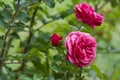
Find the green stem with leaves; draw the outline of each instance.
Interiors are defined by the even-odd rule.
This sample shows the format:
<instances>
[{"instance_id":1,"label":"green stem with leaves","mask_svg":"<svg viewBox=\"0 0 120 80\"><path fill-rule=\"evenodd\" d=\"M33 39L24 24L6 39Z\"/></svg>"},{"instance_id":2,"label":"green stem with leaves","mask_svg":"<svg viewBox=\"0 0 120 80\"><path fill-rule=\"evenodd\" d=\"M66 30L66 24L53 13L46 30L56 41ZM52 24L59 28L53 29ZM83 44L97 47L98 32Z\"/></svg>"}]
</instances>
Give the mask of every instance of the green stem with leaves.
<instances>
[{"instance_id":1,"label":"green stem with leaves","mask_svg":"<svg viewBox=\"0 0 120 80\"><path fill-rule=\"evenodd\" d=\"M83 21L80 25L80 28L77 30L81 30L82 28L83 23L84 25Z\"/></svg>"},{"instance_id":2,"label":"green stem with leaves","mask_svg":"<svg viewBox=\"0 0 120 80\"><path fill-rule=\"evenodd\" d=\"M10 22L9 23L8 28L4 36L3 35L3 39L2 42L3 40L2 49L0 55L1 60L0 61L0 69L1 71L4 61L3 57L4 59L5 50L7 46L7 40L8 36L10 33L12 26L14 25L15 19L19 11L20 5L20 1L22 0L18 0L17 7L14 14L13 15Z\"/></svg>"},{"instance_id":3,"label":"green stem with leaves","mask_svg":"<svg viewBox=\"0 0 120 80\"><path fill-rule=\"evenodd\" d=\"M69 72L68 70L66 74L67 80L71 80L69 78Z\"/></svg>"},{"instance_id":4,"label":"green stem with leaves","mask_svg":"<svg viewBox=\"0 0 120 80\"><path fill-rule=\"evenodd\" d=\"M79 76L80 80L81 80L82 76L82 68L81 66Z\"/></svg>"},{"instance_id":5,"label":"green stem with leaves","mask_svg":"<svg viewBox=\"0 0 120 80\"><path fill-rule=\"evenodd\" d=\"M84 76L82 76L82 72L83 68L81 66L79 74L79 80L83 80L84 78Z\"/></svg>"},{"instance_id":6,"label":"green stem with leaves","mask_svg":"<svg viewBox=\"0 0 120 80\"><path fill-rule=\"evenodd\" d=\"M23 54L26 54L28 51L29 47L33 34L33 30L32 29L34 24L36 13L37 15L38 8L37 6L34 10L30 23L29 31L29 35L25 46L24 49ZM23 71L24 68L26 63L26 60L23 60L20 67L17 71ZM42 0L37 1L40 2ZM19 77L15 78L18 79L18 78Z\"/></svg>"},{"instance_id":7,"label":"green stem with leaves","mask_svg":"<svg viewBox=\"0 0 120 80\"><path fill-rule=\"evenodd\" d=\"M25 46L24 49L23 54L26 54L28 51L31 40L33 35L33 31L32 30L35 18L36 15L38 10L38 7L36 7L33 13L30 23L29 31L29 35ZM20 70L20 72L24 70L25 66L27 61L23 59L23 60L19 69L17 70L15 70L15 72L19 72ZM19 77L19 75L17 75L15 79L18 79ZM41 0L38 1L40 2Z\"/></svg>"}]
</instances>

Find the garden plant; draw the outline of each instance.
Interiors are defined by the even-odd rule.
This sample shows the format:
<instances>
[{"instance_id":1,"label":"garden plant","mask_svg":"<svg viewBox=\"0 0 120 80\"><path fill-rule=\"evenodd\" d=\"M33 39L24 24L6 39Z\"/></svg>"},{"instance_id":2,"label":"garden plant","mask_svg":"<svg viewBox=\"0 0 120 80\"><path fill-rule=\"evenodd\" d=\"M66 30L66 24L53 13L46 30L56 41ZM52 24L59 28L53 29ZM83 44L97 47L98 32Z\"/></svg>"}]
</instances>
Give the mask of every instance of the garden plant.
<instances>
[{"instance_id":1,"label":"garden plant","mask_svg":"<svg viewBox=\"0 0 120 80\"><path fill-rule=\"evenodd\" d=\"M120 0L0 0L0 80L120 80L120 35L119 37L120 31Z\"/></svg>"}]
</instances>

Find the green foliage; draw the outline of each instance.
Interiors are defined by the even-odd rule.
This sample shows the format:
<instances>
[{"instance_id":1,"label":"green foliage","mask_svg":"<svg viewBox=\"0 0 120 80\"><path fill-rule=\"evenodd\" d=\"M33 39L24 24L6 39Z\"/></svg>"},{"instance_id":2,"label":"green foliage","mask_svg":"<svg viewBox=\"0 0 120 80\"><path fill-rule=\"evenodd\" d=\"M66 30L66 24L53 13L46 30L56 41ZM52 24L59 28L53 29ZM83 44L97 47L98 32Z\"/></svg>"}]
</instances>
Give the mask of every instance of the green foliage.
<instances>
[{"instance_id":1,"label":"green foliage","mask_svg":"<svg viewBox=\"0 0 120 80\"><path fill-rule=\"evenodd\" d=\"M54 8L55 4L54 0L45 0L46 5L51 8Z\"/></svg>"},{"instance_id":2,"label":"green foliage","mask_svg":"<svg viewBox=\"0 0 120 80\"><path fill-rule=\"evenodd\" d=\"M101 72L99 68L95 65L91 65L91 69L93 69L97 74L99 78L100 76L101 80L103 77Z\"/></svg>"},{"instance_id":3,"label":"green foliage","mask_svg":"<svg viewBox=\"0 0 120 80\"><path fill-rule=\"evenodd\" d=\"M119 5L120 7L120 0L111 0L111 4L113 7L117 7Z\"/></svg>"},{"instance_id":4,"label":"green foliage","mask_svg":"<svg viewBox=\"0 0 120 80\"><path fill-rule=\"evenodd\" d=\"M79 74L80 69L68 61L66 60L65 56L67 52L64 46L64 41L69 32L73 31L78 30L80 29L80 25L82 25L81 30L82 31L87 32L94 36L96 36L95 37L97 41L97 56L94 62L89 66L85 68L83 68L82 75L82 77L83 75L85 80L119 80L120 78L120 66L119 61L120 63L120 56L119 58L120 52L120 37L119 39L120 29L119 27L120 23L120 0L109 0L111 1L103 0L96 1L88 0L35 0L0 0L0 56L2 53L2 49L4 52L4 56L0 58L0 63L2 59L4 59L4 63L3 64L1 69L0 67L0 80L79 80L80 78ZM105 20L103 24L104 25L99 26L95 29L90 28L88 25L84 24L77 20L75 16L74 9L75 5L82 2L86 2L92 5L93 7L97 5L97 11L105 16ZM52 46L50 40L50 36L54 33L56 33L63 37L63 39L60 43L59 46L55 47ZM6 36L6 39L3 38ZM8 35L7 33L8 30Z\"/></svg>"}]
</instances>

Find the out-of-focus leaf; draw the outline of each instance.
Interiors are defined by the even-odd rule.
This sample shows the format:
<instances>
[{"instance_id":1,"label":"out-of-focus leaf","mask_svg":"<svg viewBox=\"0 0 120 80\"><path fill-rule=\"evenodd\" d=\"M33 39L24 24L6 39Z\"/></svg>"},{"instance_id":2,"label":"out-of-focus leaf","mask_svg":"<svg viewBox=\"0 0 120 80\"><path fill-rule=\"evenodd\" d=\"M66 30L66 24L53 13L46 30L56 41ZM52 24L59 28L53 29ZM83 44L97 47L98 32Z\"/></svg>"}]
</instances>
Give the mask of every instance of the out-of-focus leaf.
<instances>
[{"instance_id":1,"label":"out-of-focus leaf","mask_svg":"<svg viewBox=\"0 0 120 80\"><path fill-rule=\"evenodd\" d=\"M34 80L43 80L43 76L42 76L39 74L34 74L33 79Z\"/></svg>"},{"instance_id":2,"label":"out-of-focus leaf","mask_svg":"<svg viewBox=\"0 0 120 80\"><path fill-rule=\"evenodd\" d=\"M96 75L94 71L93 70L89 70L88 73L89 76L93 78L97 76Z\"/></svg>"},{"instance_id":3,"label":"out-of-focus leaf","mask_svg":"<svg viewBox=\"0 0 120 80\"><path fill-rule=\"evenodd\" d=\"M58 55L53 56L53 60L56 61L61 61L62 60L62 56L57 54Z\"/></svg>"},{"instance_id":4,"label":"out-of-focus leaf","mask_svg":"<svg viewBox=\"0 0 120 80\"><path fill-rule=\"evenodd\" d=\"M94 70L101 79L103 78L103 76L99 68L95 65L92 65L90 66L92 70Z\"/></svg>"},{"instance_id":5,"label":"out-of-focus leaf","mask_svg":"<svg viewBox=\"0 0 120 80\"><path fill-rule=\"evenodd\" d=\"M20 22L16 22L13 27L14 27L14 30L18 32L23 31L25 27L29 27L24 23L19 21Z\"/></svg>"},{"instance_id":6,"label":"out-of-focus leaf","mask_svg":"<svg viewBox=\"0 0 120 80\"><path fill-rule=\"evenodd\" d=\"M11 7L12 6L7 5L3 6L6 8L3 8L2 12L1 10L1 15L4 19L4 21L5 19L8 23L11 18L12 14L12 10L13 11Z\"/></svg>"},{"instance_id":7,"label":"out-of-focus leaf","mask_svg":"<svg viewBox=\"0 0 120 80\"><path fill-rule=\"evenodd\" d=\"M51 8L54 8L55 6L55 1L53 0L45 0L46 5Z\"/></svg>"},{"instance_id":8,"label":"out-of-focus leaf","mask_svg":"<svg viewBox=\"0 0 120 80\"><path fill-rule=\"evenodd\" d=\"M120 78L120 71L116 71L113 75L113 76L112 80L119 80Z\"/></svg>"},{"instance_id":9,"label":"out-of-focus leaf","mask_svg":"<svg viewBox=\"0 0 120 80\"><path fill-rule=\"evenodd\" d=\"M18 53L18 54L14 56L10 55L9 56L11 60L17 59L15 60L21 61L26 58L28 54Z\"/></svg>"},{"instance_id":10,"label":"out-of-focus leaf","mask_svg":"<svg viewBox=\"0 0 120 80\"><path fill-rule=\"evenodd\" d=\"M18 39L20 39L19 35L15 32L13 32L12 34L11 32L11 37Z\"/></svg>"},{"instance_id":11,"label":"out-of-focus leaf","mask_svg":"<svg viewBox=\"0 0 120 80\"><path fill-rule=\"evenodd\" d=\"M59 68L58 64L56 64L53 60L51 63L51 67L55 72L59 72Z\"/></svg>"},{"instance_id":12,"label":"out-of-focus leaf","mask_svg":"<svg viewBox=\"0 0 120 80\"><path fill-rule=\"evenodd\" d=\"M115 7L119 4L120 5L118 1L119 0L111 0L111 3L112 7Z\"/></svg>"},{"instance_id":13,"label":"out-of-focus leaf","mask_svg":"<svg viewBox=\"0 0 120 80\"><path fill-rule=\"evenodd\" d=\"M65 0L57 0L61 3Z\"/></svg>"},{"instance_id":14,"label":"out-of-focus leaf","mask_svg":"<svg viewBox=\"0 0 120 80\"><path fill-rule=\"evenodd\" d=\"M5 3L4 2L0 2L0 5L1 7L4 6Z\"/></svg>"},{"instance_id":15,"label":"out-of-focus leaf","mask_svg":"<svg viewBox=\"0 0 120 80\"><path fill-rule=\"evenodd\" d=\"M9 79L7 75L3 74L0 74L0 80L8 80Z\"/></svg>"},{"instance_id":16,"label":"out-of-focus leaf","mask_svg":"<svg viewBox=\"0 0 120 80\"><path fill-rule=\"evenodd\" d=\"M49 77L50 77L50 80L55 80L53 75L51 73Z\"/></svg>"},{"instance_id":17,"label":"out-of-focus leaf","mask_svg":"<svg viewBox=\"0 0 120 80\"><path fill-rule=\"evenodd\" d=\"M50 67L51 65L51 67L55 72L59 73L63 73L69 70L73 72L77 72L76 71L72 65L72 67L65 65L65 61L60 61L59 63L55 61L52 61Z\"/></svg>"},{"instance_id":18,"label":"out-of-focus leaf","mask_svg":"<svg viewBox=\"0 0 120 80\"><path fill-rule=\"evenodd\" d=\"M41 65L41 61L39 57L34 57L32 60L32 62L36 68L36 70L39 70L37 71L46 76L47 74L48 76L48 70L47 72L46 65L45 67L42 63Z\"/></svg>"},{"instance_id":19,"label":"out-of-focus leaf","mask_svg":"<svg viewBox=\"0 0 120 80\"><path fill-rule=\"evenodd\" d=\"M30 17L27 13L26 11L23 11L19 12L16 18L17 19L20 21L25 22L29 22L27 21L31 18Z\"/></svg>"},{"instance_id":20,"label":"out-of-focus leaf","mask_svg":"<svg viewBox=\"0 0 120 80\"><path fill-rule=\"evenodd\" d=\"M79 3L79 0L72 0L73 4L75 5Z\"/></svg>"},{"instance_id":21,"label":"out-of-focus leaf","mask_svg":"<svg viewBox=\"0 0 120 80\"><path fill-rule=\"evenodd\" d=\"M103 74L103 80L108 80L108 76L107 75L103 73L102 76ZM113 80L114 80L114 79L113 78Z\"/></svg>"},{"instance_id":22,"label":"out-of-focus leaf","mask_svg":"<svg viewBox=\"0 0 120 80\"><path fill-rule=\"evenodd\" d=\"M2 17L0 21L0 26L6 28L7 28L8 24L3 20L2 21Z\"/></svg>"},{"instance_id":23,"label":"out-of-focus leaf","mask_svg":"<svg viewBox=\"0 0 120 80\"><path fill-rule=\"evenodd\" d=\"M33 80L31 78L24 76L20 76L20 79L18 80Z\"/></svg>"},{"instance_id":24,"label":"out-of-focus leaf","mask_svg":"<svg viewBox=\"0 0 120 80\"><path fill-rule=\"evenodd\" d=\"M11 13L6 9L5 8L2 12L2 17L3 15L4 19L9 20L11 17Z\"/></svg>"}]
</instances>

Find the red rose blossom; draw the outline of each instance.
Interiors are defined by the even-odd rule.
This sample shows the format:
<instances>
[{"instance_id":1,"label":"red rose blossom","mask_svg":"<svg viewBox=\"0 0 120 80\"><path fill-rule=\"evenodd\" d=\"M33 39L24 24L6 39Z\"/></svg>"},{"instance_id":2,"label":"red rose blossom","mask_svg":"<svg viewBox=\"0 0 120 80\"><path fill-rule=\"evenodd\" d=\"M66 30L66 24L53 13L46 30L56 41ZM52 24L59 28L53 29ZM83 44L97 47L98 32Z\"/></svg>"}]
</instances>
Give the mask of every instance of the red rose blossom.
<instances>
[{"instance_id":1,"label":"red rose blossom","mask_svg":"<svg viewBox=\"0 0 120 80\"><path fill-rule=\"evenodd\" d=\"M67 50L66 59L70 61L70 62L74 64L78 67L83 67L87 66L93 61L96 56L96 41L94 37L93 37L89 34L84 32L77 31L69 33L67 37L66 36L65 46Z\"/></svg>"},{"instance_id":2,"label":"red rose blossom","mask_svg":"<svg viewBox=\"0 0 120 80\"><path fill-rule=\"evenodd\" d=\"M94 8L91 7L93 6L87 5L89 4L82 2L84 3L78 4L77 4L75 8L75 12L76 16L79 21L83 21L82 22L87 24L93 28L96 28L96 26L100 26L103 22L104 20L104 16L95 12Z\"/></svg>"},{"instance_id":3,"label":"red rose blossom","mask_svg":"<svg viewBox=\"0 0 120 80\"><path fill-rule=\"evenodd\" d=\"M52 46L58 46L59 45L59 41L62 40L62 37L57 35L55 32L50 38L51 43L52 41Z\"/></svg>"}]
</instances>

